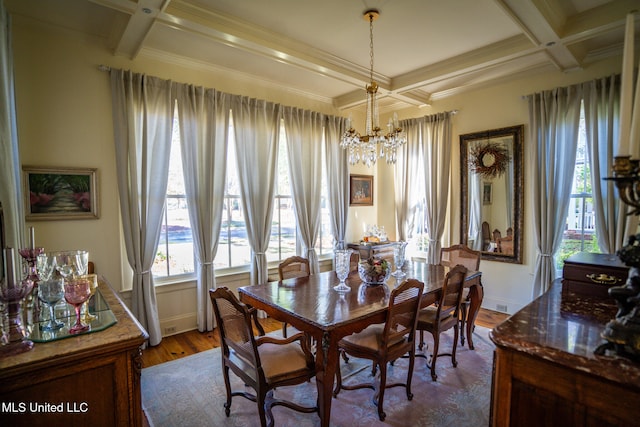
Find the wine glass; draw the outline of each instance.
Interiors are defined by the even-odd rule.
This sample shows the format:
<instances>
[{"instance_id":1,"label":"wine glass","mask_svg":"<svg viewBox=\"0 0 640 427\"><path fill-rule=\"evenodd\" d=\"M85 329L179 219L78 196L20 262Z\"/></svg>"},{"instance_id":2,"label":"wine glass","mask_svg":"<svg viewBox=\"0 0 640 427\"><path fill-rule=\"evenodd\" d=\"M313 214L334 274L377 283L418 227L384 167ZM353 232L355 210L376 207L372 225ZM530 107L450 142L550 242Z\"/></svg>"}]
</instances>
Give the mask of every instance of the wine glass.
<instances>
[{"instance_id":1,"label":"wine glass","mask_svg":"<svg viewBox=\"0 0 640 427\"><path fill-rule=\"evenodd\" d=\"M405 273L401 270L405 262L405 250L408 242L402 241L398 241L394 246L394 262L396 270L391 274L397 278L405 276Z\"/></svg>"},{"instance_id":2,"label":"wine glass","mask_svg":"<svg viewBox=\"0 0 640 427\"><path fill-rule=\"evenodd\" d=\"M70 328L69 332L72 334L77 334L89 330L90 326L82 323L81 314L81 308L84 302L91 296L90 281L85 278L80 277L69 279L64 281L64 297L67 303L68 303L74 307L76 315L76 324Z\"/></svg>"},{"instance_id":3,"label":"wine glass","mask_svg":"<svg viewBox=\"0 0 640 427\"><path fill-rule=\"evenodd\" d=\"M54 254L50 253L42 253L37 256L36 261L36 267L38 274L39 280L44 281L49 281L56 270L56 258Z\"/></svg>"},{"instance_id":4,"label":"wine glass","mask_svg":"<svg viewBox=\"0 0 640 427\"><path fill-rule=\"evenodd\" d=\"M38 298L48 306L50 315L48 323L41 326L41 329L47 331L52 331L57 330L63 327L64 323L55 319L55 306L64 296L64 281L61 279L51 279L46 281L40 281L38 288Z\"/></svg>"},{"instance_id":5,"label":"wine glass","mask_svg":"<svg viewBox=\"0 0 640 427\"><path fill-rule=\"evenodd\" d=\"M346 292L352 290L345 282L350 270L350 259L352 251L353 250L348 249L344 250L334 250L335 260L335 268L336 274L340 282L338 285L334 286L334 290L342 292Z\"/></svg>"},{"instance_id":6,"label":"wine glass","mask_svg":"<svg viewBox=\"0 0 640 427\"><path fill-rule=\"evenodd\" d=\"M56 268L59 273L65 280L68 278L87 274L88 264L88 252L83 250L74 250L72 251L64 251L56 252L53 254L56 258Z\"/></svg>"},{"instance_id":7,"label":"wine glass","mask_svg":"<svg viewBox=\"0 0 640 427\"><path fill-rule=\"evenodd\" d=\"M89 323L97 318L97 316L90 313L89 308L89 302L91 298L95 293L98 287L97 275L93 274L87 274L80 277L88 280L90 284L90 295L88 299L83 303L82 308L82 316L84 322Z\"/></svg>"}]
</instances>

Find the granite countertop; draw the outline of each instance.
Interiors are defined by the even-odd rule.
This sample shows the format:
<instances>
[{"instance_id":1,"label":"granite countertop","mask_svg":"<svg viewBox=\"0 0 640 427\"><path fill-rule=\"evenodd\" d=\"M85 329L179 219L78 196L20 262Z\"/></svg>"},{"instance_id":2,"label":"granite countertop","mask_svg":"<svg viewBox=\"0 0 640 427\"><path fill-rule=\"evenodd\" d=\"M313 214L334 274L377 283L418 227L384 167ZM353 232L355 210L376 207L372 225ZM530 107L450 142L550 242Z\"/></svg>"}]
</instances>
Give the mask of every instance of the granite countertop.
<instances>
[{"instance_id":1,"label":"granite countertop","mask_svg":"<svg viewBox=\"0 0 640 427\"><path fill-rule=\"evenodd\" d=\"M606 300L579 295L571 292L563 292L561 280L556 280L550 290L493 329L490 334L491 340L499 347L525 353L574 369L590 373L621 384L629 385L636 389L640 388L640 363L614 355L596 356L593 351L605 341L600 335L608 321L614 318L617 310L614 300Z\"/></svg>"}]
</instances>

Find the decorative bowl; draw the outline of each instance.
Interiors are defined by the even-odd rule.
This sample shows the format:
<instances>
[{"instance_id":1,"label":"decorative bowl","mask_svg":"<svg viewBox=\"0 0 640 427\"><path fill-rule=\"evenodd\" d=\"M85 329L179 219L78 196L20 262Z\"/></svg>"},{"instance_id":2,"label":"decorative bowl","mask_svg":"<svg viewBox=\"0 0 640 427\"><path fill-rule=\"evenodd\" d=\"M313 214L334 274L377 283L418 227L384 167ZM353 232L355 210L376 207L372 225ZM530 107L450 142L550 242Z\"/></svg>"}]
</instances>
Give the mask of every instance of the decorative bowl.
<instances>
[{"instance_id":1,"label":"decorative bowl","mask_svg":"<svg viewBox=\"0 0 640 427\"><path fill-rule=\"evenodd\" d=\"M387 260L375 258L371 258L369 259L360 261L358 265L358 272L362 281L367 284L383 284L389 277L391 269Z\"/></svg>"}]
</instances>

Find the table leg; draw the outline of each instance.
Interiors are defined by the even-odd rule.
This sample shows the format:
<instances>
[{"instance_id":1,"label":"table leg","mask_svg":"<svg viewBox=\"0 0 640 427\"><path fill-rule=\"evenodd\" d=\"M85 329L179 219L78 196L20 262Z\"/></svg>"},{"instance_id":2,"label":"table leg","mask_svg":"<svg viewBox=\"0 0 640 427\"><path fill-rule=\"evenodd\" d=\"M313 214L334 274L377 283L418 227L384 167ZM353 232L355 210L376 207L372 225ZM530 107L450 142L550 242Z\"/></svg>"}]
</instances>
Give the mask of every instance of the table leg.
<instances>
[{"instance_id":1,"label":"table leg","mask_svg":"<svg viewBox=\"0 0 640 427\"><path fill-rule=\"evenodd\" d=\"M471 286L469 292L470 300L470 304L469 311L467 316L466 329L467 341L469 349L474 350L473 338L472 334L476 318L482 303L484 293L482 284L480 280L478 279L477 283Z\"/></svg>"},{"instance_id":2,"label":"table leg","mask_svg":"<svg viewBox=\"0 0 640 427\"><path fill-rule=\"evenodd\" d=\"M325 427L329 427L331 415L331 407L336 370L339 362L337 347L337 342L331 334L325 332L318 342L322 344L316 354L316 381L318 397L318 404L321 426Z\"/></svg>"}]
</instances>

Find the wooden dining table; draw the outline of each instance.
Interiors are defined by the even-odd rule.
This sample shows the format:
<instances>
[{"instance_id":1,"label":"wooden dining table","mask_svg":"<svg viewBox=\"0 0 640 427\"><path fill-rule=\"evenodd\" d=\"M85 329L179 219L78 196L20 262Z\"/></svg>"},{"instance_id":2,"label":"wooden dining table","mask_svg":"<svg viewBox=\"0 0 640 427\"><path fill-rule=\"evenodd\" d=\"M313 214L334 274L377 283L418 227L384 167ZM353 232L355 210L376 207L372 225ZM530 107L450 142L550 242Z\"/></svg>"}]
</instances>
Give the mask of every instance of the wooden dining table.
<instances>
[{"instance_id":1,"label":"wooden dining table","mask_svg":"<svg viewBox=\"0 0 640 427\"><path fill-rule=\"evenodd\" d=\"M362 283L356 271L351 273L345 283L352 289L347 292L339 292L333 289L339 282L334 270L304 277L288 279L238 288L240 300L246 304L265 311L267 315L288 324L312 336L317 344L316 359L316 382L318 393L319 414L322 426L329 427L331 414L332 392L336 371L339 367L338 343L343 337L360 331L372 324L385 322L390 292L396 285L396 280L392 275L384 285L371 286ZM421 306L425 307L434 303L439 297L448 268L440 265L430 265L420 261L412 261L403 269L407 275L403 278L416 278L425 284ZM464 286L469 288L470 306L467 327L467 336L469 348L473 349L472 331L474 322L482 301L483 295L480 272L468 272Z\"/></svg>"}]
</instances>

